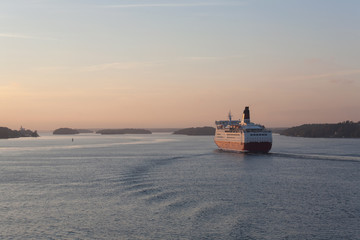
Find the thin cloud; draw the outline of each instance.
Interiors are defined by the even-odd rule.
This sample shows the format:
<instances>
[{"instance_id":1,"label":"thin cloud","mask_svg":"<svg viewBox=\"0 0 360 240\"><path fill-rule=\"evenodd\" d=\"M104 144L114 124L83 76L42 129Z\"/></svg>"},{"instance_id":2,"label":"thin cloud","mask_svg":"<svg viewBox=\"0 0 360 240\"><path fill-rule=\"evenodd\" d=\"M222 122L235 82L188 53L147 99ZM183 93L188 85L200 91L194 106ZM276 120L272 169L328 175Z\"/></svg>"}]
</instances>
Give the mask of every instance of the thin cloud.
<instances>
[{"instance_id":1,"label":"thin cloud","mask_svg":"<svg viewBox=\"0 0 360 240\"><path fill-rule=\"evenodd\" d=\"M9 38L27 39L35 39L35 37L23 35L18 34L4 33L0 33L0 37Z\"/></svg>"},{"instance_id":2,"label":"thin cloud","mask_svg":"<svg viewBox=\"0 0 360 240\"><path fill-rule=\"evenodd\" d=\"M354 75L359 74L360 74L360 69L356 69L354 70L350 70L334 72L329 73L317 74L312 75L298 76L293 79L297 80L309 80L320 79L337 77Z\"/></svg>"},{"instance_id":3,"label":"thin cloud","mask_svg":"<svg viewBox=\"0 0 360 240\"><path fill-rule=\"evenodd\" d=\"M159 63L149 62L112 62L114 63L109 63L94 65L88 66L81 68L81 71L86 72L106 71L107 70L126 70L142 68L146 67L150 67L159 65Z\"/></svg>"},{"instance_id":4,"label":"thin cloud","mask_svg":"<svg viewBox=\"0 0 360 240\"><path fill-rule=\"evenodd\" d=\"M185 58L185 60L196 61L212 61L221 60L224 58L220 57L187 57L189 58Z\"/></svg>"},{"instance_id":5,"label":"thin cloud","mask_svg":"<svg viewBox=\"0 0 360 240\"><path fill-rule=\"evenodd\" d=\"M232 56L199 56L185 57L184 60L191 61L199 61L197 62L206 61L220 61L232 59L238 59L246 57L242 55L234 55Z\"/></svg>"},{"instance_id":6,"label":"thin cloud","mask_svg":"<svg viewBox=\"0 0 360 240\"><path fill-rule=\"evenodd\" d=\"M238 6L243 4L241 3L219 2L215 2L211 3L207 2L200 2L196 3L156 3L132 4L128 4L108 5L103 7L108 8L147 8L152 7L150 8L163 7L202 7L221 6Z\"/></svg>"},{"instance_id":7,"label":"thin cloud","mask_svg":"<svg viewBox=\"0 0 360 240\"><path fill-rule=\"evenodd\" d=\"M328 81L331 83L336 84L342 84L349 85L354 84L354 80L344 79L333 79Z\"/></svg>"},{"instance_id":8,"label":"thin cloud","mask_svg":"<svg viewBox=\"0 0 360 240\"><path fill-rule=\"evenodd\" d=\"M18 34L8 33L0 33L0 37L4 38L8 38L23 39L41 40L56 40L52 38L40 37L33 36L27 35Z\"/></svg>"},{"instance_id":9,"label":"thin cloud","mask_svg":"<svg viewBox=\"0 0 360 240\"><path fill-rule=\"evenodd\" d=\"M61 72L73 70L69 67L63 66L48 66L46 67L38 67L33 69L34 71L44 73L58 72L63 71Z\"/></svg>"},{"instance_id":10,"label":"thin cloud","mask_svg":"<svg viewBox=\"0 0 360 240\"><path fill-rule=\"evenodd\" d=\"M93 65L74 67L73 65L72 67L68 66L54 66L38 67L33 69L34 71L42 73L63 72L97 72L101 71L118 70L129 70L145 68L153 67L163 65L159 62L113 62L111 63L105 63Z\"/></svg>"}]
</instances>

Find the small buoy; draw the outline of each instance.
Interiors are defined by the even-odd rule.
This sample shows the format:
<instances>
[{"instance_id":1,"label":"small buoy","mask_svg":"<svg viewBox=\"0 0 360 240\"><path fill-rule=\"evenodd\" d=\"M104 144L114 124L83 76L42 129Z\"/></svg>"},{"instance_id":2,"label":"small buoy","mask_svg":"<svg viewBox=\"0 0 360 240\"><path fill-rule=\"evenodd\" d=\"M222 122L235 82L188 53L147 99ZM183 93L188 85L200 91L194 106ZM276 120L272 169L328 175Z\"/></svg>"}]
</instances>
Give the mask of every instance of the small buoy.
<instances>
[{"instance_id":1,"label":"small buoy","mask_svg":"<svg viewBox=\"0 0 360 240\"><path fill-rule=\"evenodd\" d=\"M72 139L72 143L74 141L73 137Z\"/></svg>"}]
</instances>

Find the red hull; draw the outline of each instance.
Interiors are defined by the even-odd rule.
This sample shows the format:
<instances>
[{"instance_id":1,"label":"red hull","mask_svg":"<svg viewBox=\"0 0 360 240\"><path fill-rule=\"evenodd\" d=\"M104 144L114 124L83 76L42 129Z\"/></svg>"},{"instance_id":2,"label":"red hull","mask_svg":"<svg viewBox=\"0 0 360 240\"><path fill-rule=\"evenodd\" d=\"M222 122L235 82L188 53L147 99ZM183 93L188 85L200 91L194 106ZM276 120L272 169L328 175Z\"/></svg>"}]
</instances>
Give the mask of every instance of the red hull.
<instances>
[{"instance_id":1,"label":"red hull","mask_svg":"<svg viewBox=\"0 0 360 240\"><path fill-rule=\"evenodd\" d=\"M264 153L268 153L272 147L272 143L270 142L257 142L243 143L237 142L219 141L215 141L216 145L221 149L225 151L245 152Z\"/></svg>"}]
</instances>

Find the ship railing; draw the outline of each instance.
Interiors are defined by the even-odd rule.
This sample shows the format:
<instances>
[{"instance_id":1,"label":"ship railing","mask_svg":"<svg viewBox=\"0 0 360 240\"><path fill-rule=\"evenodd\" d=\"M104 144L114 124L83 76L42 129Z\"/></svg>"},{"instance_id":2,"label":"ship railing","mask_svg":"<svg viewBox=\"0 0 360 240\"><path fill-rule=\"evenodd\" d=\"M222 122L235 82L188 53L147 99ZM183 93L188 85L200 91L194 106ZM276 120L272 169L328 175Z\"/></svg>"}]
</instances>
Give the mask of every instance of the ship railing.
<instances>
[{"instance_id":1,"label":"ship railing","mask_svg":"<svg viewBox=\"0 0 360 240\"><path fill-rule=\"evenodd\" d=\"M238 125L242 122L241 121L235 120L230 121L226 120L222 120L220 121L215 121L215 124L218 125L225 125L223 126L232 125Z\"/></svg>"}]
</instances>

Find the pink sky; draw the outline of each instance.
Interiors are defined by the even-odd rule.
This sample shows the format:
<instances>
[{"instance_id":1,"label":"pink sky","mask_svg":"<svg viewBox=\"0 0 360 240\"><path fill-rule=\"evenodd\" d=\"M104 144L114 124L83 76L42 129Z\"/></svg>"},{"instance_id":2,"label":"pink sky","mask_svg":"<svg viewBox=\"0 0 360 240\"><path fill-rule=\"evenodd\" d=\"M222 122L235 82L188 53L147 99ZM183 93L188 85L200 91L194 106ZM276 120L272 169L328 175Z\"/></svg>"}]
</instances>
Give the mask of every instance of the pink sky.
<instances>
[{"instance_id":1,"label":"pink sky","mask_svg":"<svg viewBox=\"0 0 360 240\"><path fill-rule=\"evenodd\" d=\"M145 128L211 126L215 120L225 119L230 109L235 118L240 118L245 106L250 106L252 121L270 127L286 127L308 123L333 123L347 120L360 121L360 51L359 16L354 9L359 9L359 1L349 1L345 4L323 1L234 1L184 1L180 4L174 4L170 1L154 1L145 3L137 1L108 4L75 3L71 1L23 1L1 1L0 10L0 125L16 129L22 126L30 129L49 130L61 127L88 128L111 128L141 127Z\"/></svg>"}]
</instances>

